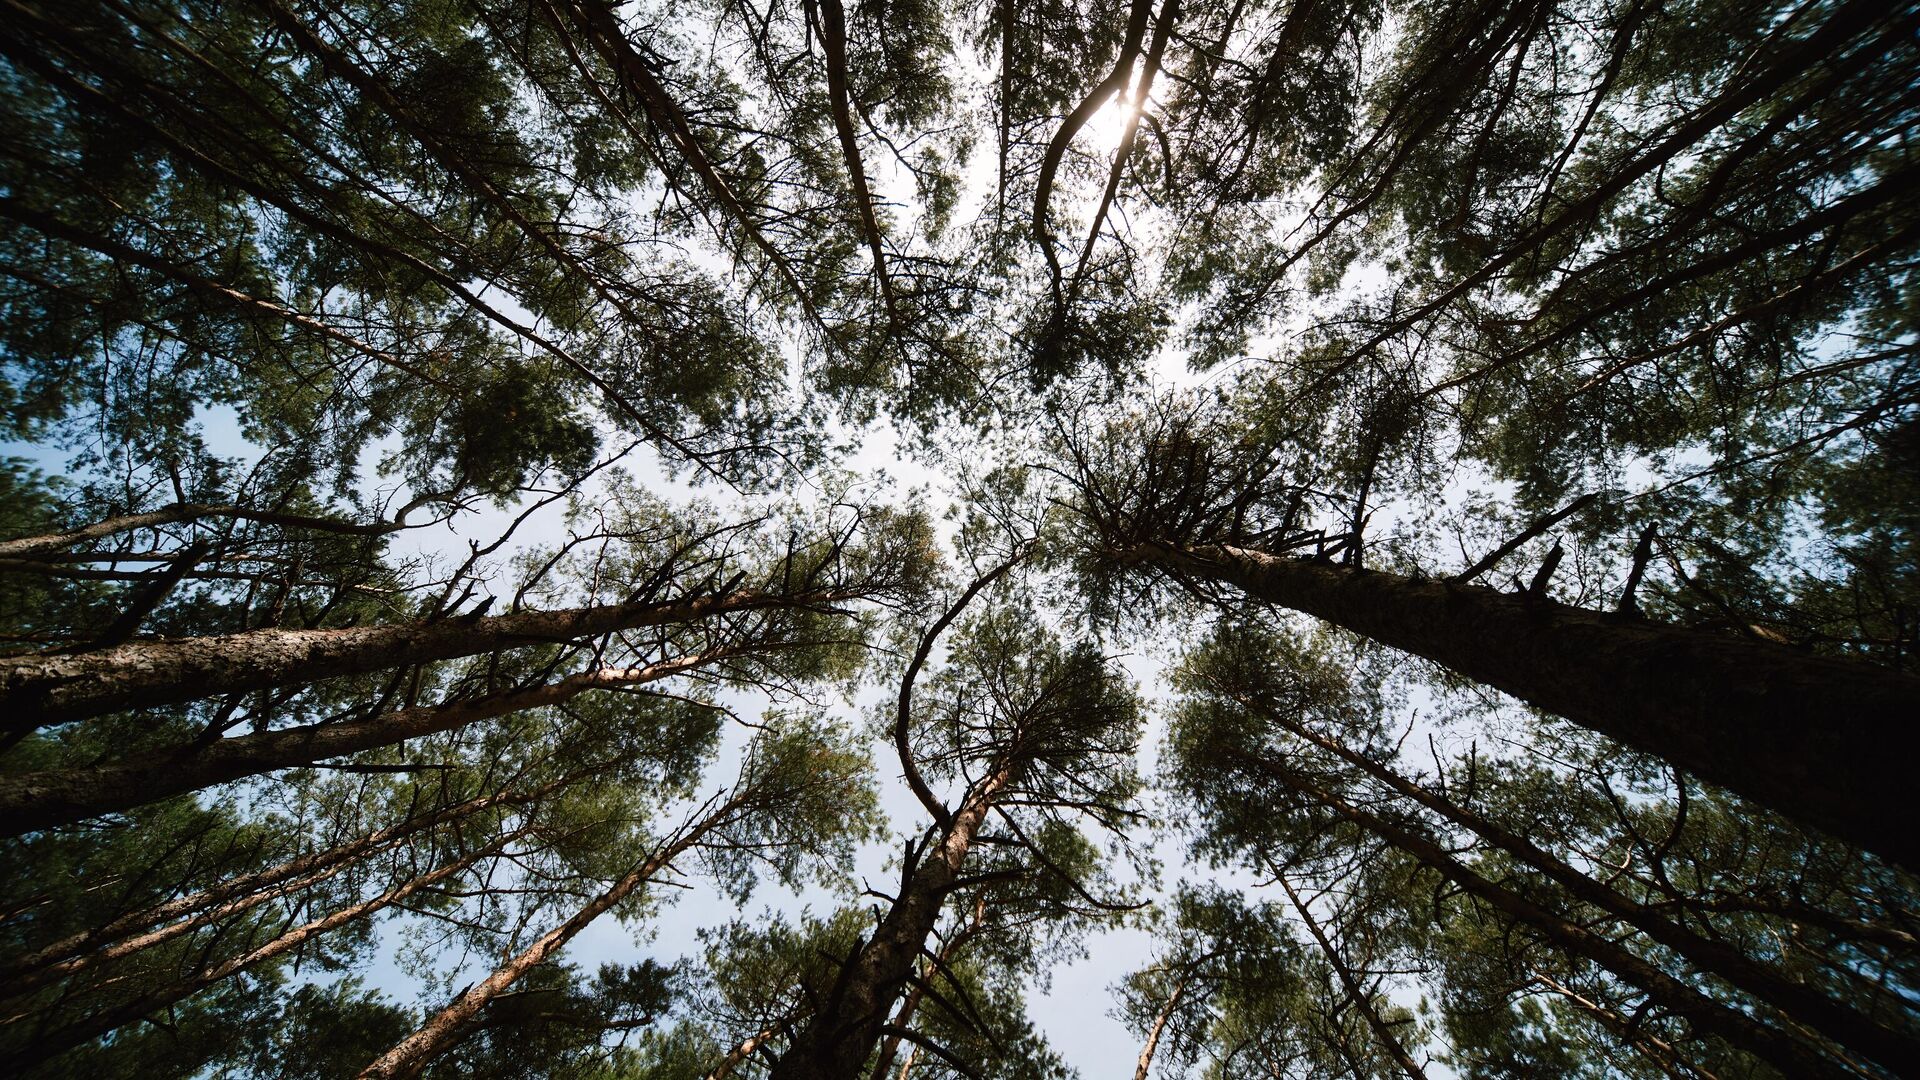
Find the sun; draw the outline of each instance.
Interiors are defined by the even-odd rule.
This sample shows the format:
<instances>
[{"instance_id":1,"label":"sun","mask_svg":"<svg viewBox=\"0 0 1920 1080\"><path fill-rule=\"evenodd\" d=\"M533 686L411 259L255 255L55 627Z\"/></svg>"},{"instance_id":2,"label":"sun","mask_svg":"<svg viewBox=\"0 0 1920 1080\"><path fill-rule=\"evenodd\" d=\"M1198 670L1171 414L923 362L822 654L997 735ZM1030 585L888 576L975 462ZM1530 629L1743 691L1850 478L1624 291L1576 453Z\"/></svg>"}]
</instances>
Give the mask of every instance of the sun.
<instances>
[{"instance_id":1,"label":"sun","mask_svg":"<svg viewBox=\"0 0 1920 1080\"><path fill-rule=\"evenodd\" d=\"M1122 140L1126 135L1129 122L1138 112L1134 103L1134 91L1130 89L1124 93L1117 94L1104 106L1090 118L1083 130L1083 136L1095 152L1104 155L1110 155L1119 148Z\"/></svg>"}]
</instances>

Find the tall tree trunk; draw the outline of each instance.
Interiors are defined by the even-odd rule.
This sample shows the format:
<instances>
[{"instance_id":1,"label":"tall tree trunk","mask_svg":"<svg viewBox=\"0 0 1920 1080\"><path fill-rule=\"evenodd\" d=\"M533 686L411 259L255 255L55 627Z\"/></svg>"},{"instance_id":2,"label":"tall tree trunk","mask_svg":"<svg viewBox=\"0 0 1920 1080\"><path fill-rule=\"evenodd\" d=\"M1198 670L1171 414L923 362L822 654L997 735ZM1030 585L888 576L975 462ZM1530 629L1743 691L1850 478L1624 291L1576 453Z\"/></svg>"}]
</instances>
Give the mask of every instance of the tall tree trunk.
<instances>
[{"instance_id":1,"label":"tall tree trunk","mask_svg":"<svg viewBox=\"0 0 1920 1080\"><path fill-rule=\"evenodd\" d=\"M1148 1080L1158 1047L1166 1026L1177 1009L1193 976L1189 970L1181 976L1155 1017L1137 1059L1134 1080Z\"/></svg>"},{"instance_id":2,"label":"tall tree trunk","mask_svg":"<svg viewBox=\"0 0 1920 1080\"><path fill-rule=\"evenodd\" d=\"M463 820L490 808L523 805L583 776L582 772L523 792L500 792L415 816L399 823L250 874L238 876L203 890L118 916L95 929L68 936L0 966L0 999L18 996L101 963L113 961L329 879L361 860L391 849L420 831ZM144 933L138 932L161 923L167 924Z\"/></svg>"},{"instance_id":3,"label":"tall tree trunk","mask_svg":"<svg viewBox=\"0 0 1920 1080\"><path fill-rule=\"evenodd\" d=\"M380 536L406 528L403 523L383 521L367 524L230 505L176 503L151 511L112 517L67 531L0 541L0 557L14 558L57 551L79 544L143 528L193 521L203 518L230 518L349 535Z\"/></svg>"},{"instance_id":4,"label":"tall tree trunk","mask_svg":"<svg viewBox=\"0 0 1920 1080\"><path fill-rule=\"evenodd\" d=\"M1911 869L1920 870L1920 831L1912 828L1911 764L1896 748L1911 742L1920 712L1920 677L1847 660L1815 656L1785 646L1579 609L1541 597L1353 569L1222 545L1189 548L1142 543L1118 554L1125 561L1235 585L1254 597L1306 613L1385 644L1418 655L1622 742Z\"/></svg>"},{"instance_id":5,"label":"tall tree trunk","mask_svg":"<svg viewBox=\"0 0 1920 1080\"><path fill-rule=\"evenodd\" d=\"M1329 939L1284 874L1276 873L1275 877L1340 981L1347 996L1360 1011L1363 1019L1384 1051L1410 1080L1427 1080L1425 1073L1388 1026L1375 1007L1372 994L1362 987L1353 971Z\"/></svg>"},{"instance_id":6,"label":"tall tree trunk","mask_svg":"<svg viewBox=\"0 0 1920 1080\"><path fill-rule=\"evenodd\" d=\"M376 913L461 872L518 839L525 831L517 831L504 835L469 854L416 877L375 896L289 930L257 948L173 983L32 1040L16 1067L26 1069L165 1008L242 971L290 951L316 937Z\"/></svg>"},{"instance_id":7,"label":"tall tree trunk","mask_svg":"<svg viewBox=\"0 0 1920 1080\"><path fill-rule=\"evenodd\" d=\"M589 690L624 687L654 681L751 650L727 649L636 668L605 668L578 674L538 687L434 706L405 709L360 720L307 725L223 739L167 759L0 775L0 836L17 835L136 806L240 778L394 744L528 709L559 704Z\"/></svg>"},{"instance_id":8,"label":"tall tree trunk","mask_svg":"<svg viewBox=\"0 0 1920 1080\"><path fill-rule=\"evenodd\" d=\"M844 966L821 1005L772 1068L769 1080L848 1080L864 1069L883 1033L889 1011L933 931L948 891L952 889L982 822L1014 775L1013 764L1004 762L969 794L938 843L904 879L900 894L875 931Z\"/></svg>"},{"instance_id":9,"label":"tall tree trunk","mask_svg":"<svg viewBox=\"0 0 1920 1080\"><path fill-rule=\"evenodd\" d=\"M926 970L931 974L948 965L961 947L983 927L986 908L985 896L977 900L970 922L944 942L939 952ZM909 1028L925 995L923 981L914 985L900 1005L888 1027L903 1030ZM897 1056L902 1039L898 1034L887 1034L882 1042L878 1058L869 1074L869 1080L884 1080Z\"/></svg>"},{"instance_id":10,"label":"tall tree trunk","mask_svg":"<svg viewBox=\"0 0 1920 1080\"><path fill-rule=\"evenodd\" d=\"M1415 783L1333 739L1329 739L1284 716L1270 713L1273 719L1294 734L1340 757L1392 790L1439 814L1444 820L1464 828L1565 888L1573 898L1607 913L1682 957L1698 970L1712 974L1780 1010L1792 1023L1801 1023L1892 1068L1902 1061L1920 1061L1920 1040L1889 1028L1812 988L1799 984L1727 943L1707 939L1582 872L1519 835Z\"/></svg>"},{"instance_id":11,"label":"tall tree trunk","mask_svg":"<svg viewBox=\"0 0 1920 1080\"><path fill-rule=\"evenodd\" d=\"M361 1071L358 1080L387 1080L418 1075L425 1067L460 1041L489 1002L500 996L511 984L548 959L589 924L651 879L675 858L699 842L712 829L728 820L746 801L748 793L739 793L647 858L568 918L472 987Z\"/></svg>"},{"instance_id":12,"label":"tall tree trunk","mask_svg":"<svg viewBox=\"0 0 1920 1080\"><path fill-rule=\"evenodd\" d=\"M1396 848L1516 922L1529 927L1567 954L1591 961L1646 993L1648 1001L1683 1019L1699 1033L1716 1036L1796 1077L1857 1078L1858 1072L1823 1053L1813 1045L1713 999L1612 940L1537 905L1525 897L1475 872L1436 841L1353 805L1280 762L1232 751L1231 756L1309 798Z\"/></svg>"},{"instance_id":13,"label":"tall tree trunk","mask_svg":"<svg viewBox=\"0 0 1920 1080\"><path fill-rule=\"evenodd\" d=\"M263 629L194 639L136 642L81 654L36 654L0 658L0 709L6 730L26 730L128 708L181 702L236 692L279 687L542 643L567 642L633 628L691 622L729 612L822 605L853 598L849 591L821 590L789 595L746 589L661 602L643 602L547 611L531 611L467 621L453 619L396 625L312 630Z\"/></svg>"}]
</instances>

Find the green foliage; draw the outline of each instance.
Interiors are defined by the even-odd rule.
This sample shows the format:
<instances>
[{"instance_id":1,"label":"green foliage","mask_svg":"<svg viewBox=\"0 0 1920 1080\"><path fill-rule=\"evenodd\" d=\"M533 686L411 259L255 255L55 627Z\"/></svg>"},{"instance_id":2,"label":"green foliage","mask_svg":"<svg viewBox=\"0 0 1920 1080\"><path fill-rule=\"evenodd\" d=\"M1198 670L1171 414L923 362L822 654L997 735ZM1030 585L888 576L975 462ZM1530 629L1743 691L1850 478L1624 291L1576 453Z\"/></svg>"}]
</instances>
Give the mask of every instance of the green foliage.
<instances>
[{"instance_id":1,"label":"green foliage","mask_svg":"<svg viewBox=\"0 0 1920 1080\"><path fill-rule=\"evenodd\" d=\"M0 696L0 793L45 803L71 789L121 808L0 842L0 1051L47 1076L349 1076L473 981L676 842L689 847L610 910L644 936L672 881L733 903L786 890L833 914L710 919L704 965L656 958L590 972L569 952L520 975L428 1069L436 1076L703 1076L752 1038L735 1076L768 1076L900 902L851 871L881 840L892 775L916 776L897 865L905 893L968 800L983 801L964 859L914 926L911 977L878 997L919 1038L912 1076L1065 1077L1030 1008L1031 991L1105 926L1153 926L1158 954L1119 989L1118 1015L1143 1039L1160 1030L1155 1075L1401 1075L1392 1037L1461 1076L1771 1076L1781 1071L1546 925L1558 918L1725 1006L1869 1077L1897 1068L1620 913L1649 912L1920 1048L1920 901L1904 870L1617 746L1258 601L1167 548L1240 547L1358 578L1377 569L1434 582L1505 550L1476 582L1577 605L1615 628L1648 622L1911 673L1920 623L1914 3L1720 0L1140 0L517 3L494 0L82 0L11 6L0 35L0 424L17 442L1 469L0 665L75 664L74 686L161 667L183 642L275 675L271 684L200 698L183 674L155 701L37 728L38 698ZM233 781L126 807L97 769L189 770L283 732L307 738L386 724L390 739L353 753L287 748ZM893 504L860 448L881 418L937 480ZM1139 741L1158 718L1118 655L1175 658L1158 776L1141 778ZM1182 892L1142 915L1171 842L1245 884ZM890 684L966 578L1012 557L1020 563L931 641L906 688ZM1486 828L1506 828L1616 895L1610 908ZM419 1000L366 984L375 957L400 965ZM483 620L545 612L541 630L482 640ZM395 651L332 668L367 633Z\"/></svg>"}]
</instances>

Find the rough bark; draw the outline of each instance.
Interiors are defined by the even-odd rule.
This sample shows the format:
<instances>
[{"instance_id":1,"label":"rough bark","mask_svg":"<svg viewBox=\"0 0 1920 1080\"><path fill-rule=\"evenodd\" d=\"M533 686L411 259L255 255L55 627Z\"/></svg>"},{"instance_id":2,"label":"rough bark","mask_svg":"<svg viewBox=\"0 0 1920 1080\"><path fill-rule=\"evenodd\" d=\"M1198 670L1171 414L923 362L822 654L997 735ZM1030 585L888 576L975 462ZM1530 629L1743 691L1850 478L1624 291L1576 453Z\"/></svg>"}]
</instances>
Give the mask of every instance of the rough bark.
<instances>
[{"instance_id":1,"label":"rough bark","mask_svg":"<svg viewBox=\"0 0 1920 1080\"><path fill-rule=\"evenodd\" d=\"M968 925L952 935L944 942L933 963L926 969L929 975L949 964L962 946L980 931L985 922L986 902L983 896L976 901L974 912ZM925 995L924 975L921 981L915 983L901 1004L888 1027L903 1030L909 1028ZM879 1055L869 1076L869 1080L884 1080L898 1054L903 1039L898 1034L888 1034L882 1042Z\"/></svg>"},{"instance_id":2,"label":"rough bark","mask_svg":"<svg viewBox=\"0 0 1920 1080\"><path fill-rule=\"evenodd\" d=\"M510 833L467 855L407 881L379 895L301 925L248 952L198 972L189 977L66 1026L33 1041L16 1067L27 1069L175 1003L255 965L284 954L314 938L382 910L459 873L516 840L522 833Z\"/></svg>"},{"instance_id":3,"label":"rough bark","mask_svg":"<svg viewBox=\"0 0 1920 1080\"><path fill-rule=\"evenodd\" d=\"M664 847L659 849L568 918L468 990L360 1072L359 1080L387 1080L415 1076L464 1037L485 1007L530 970L544 962L594 920L653 878L660 870L739 809L746 796L737 795Z\"/></svg>"},{"instance_id":4,"label":"rough bark","mask_svg":"<svg viewBox=\"0 0 1920 1080\"><path fill-rule=\"evenodd\" d=\"M1920 1061L1920 1041L1886 1027L1818 991L1795 982L1729 944L1704 938L1681 924L1665 919L1643 904L1598 881L1517 834L1430 791L1342 744L1277 715L1274 719L1295 734L1341 757L1394 791L1439 814L1443 819L1466 829L1564 887L1571 896L1614 917L1683 958L1699 970L1717 976L1779 1010L1793 1022L1806 1024L1836 1041L1894 1068L1902 1061Z\"/></svg>"},{"instance_id":5,"label":"rough bark","mask_svg":"<svg viewBox=\"0 0 1920 1080\"><path fill-rule=\"evenodd\" d=\"M398 710L362 720L307 725L226 738L167 757L76 768L0 775L0 836L17 835L141 805L240 778L395 744L523 710L556 705L590 690L624 687L660 680L749 650L721 650L635 668L601 668L531 688L440 705Z\"/></svg>"},{"instance_id":6,"label":"rough bark","mask_svg":"<svg viewBox=\"0 0 1920 1080\"><path fill-rule=\"evenodd\" d=\"M905 879L898 897L872 935L844 966L822 1005L798 1033L770 1072L770 1080L847 1080L860 1074L887 1028L887 1015L933 931L947 894L953 887L979 828L1001 792L1013 779L1012 765L1004 763L971 791L938 842Z\"/></svg>"},{"instance_id":7,"label":"rough bark","mask_svg":"<svg viewBox=\"0 0 1920 1080\"><path fill-rule=\"evenodd\" d=\"M1593 962L1646 994L1649 1002L1682 1019L1701 1034L1717 1036L1796 1077L1856 1078L1857 1072L1796 1037L1712 999L1654 964L1602 935L1536 905L1523 896L1475 872L1434 840L1355 806L1280 763L1247 755L1234 755L1284 785L1304 795L1422 863L1495 910L1532 929L1567 954Z\"/></svg>"},{"instance_id":8,"label":"rough bark","mask_svg":"<svg viewBox=\"0 0 1920 1080\"><path fill-rule=\"evenodd\" d=\"M1296 891L1283 874L1277 874L1276 878L1329 964L1335 972L1348 999L1352 1001L1383 1050L1410 1080L1427 1080L1425 1073L1388 1026L1375 1007L1373 995L1361 986L1354 972L1335 948Z\"/></svg>"},{"instance_id":9,"label":"rough bark","mask_svg":"<svg viewBox=\"0 0 1920 1080\"><path fill-rule=\"evenodd\" d=\"M851 597L835 590L784 596L748 589L672 600L517 613L465 622L455 619L381 626L309 630L265 629L191 639L136 642L85 654L39 654L0 658L0 708L7 730L18 730L76 720L128 708L176 703L224 694L277 687L542 643L573 641L622 630L695 621L723 613L828 604Z\"/></svg>"},{"instance_id":10,"label":"rough bark","mask_svg":"<svg viewBox=\"0 0 1920 1080\"><path fill-rule=\"evenodd\" d=\"M1790 647L1580 609L1542 597L1347 568L1222 545L1189 549L1145 543L1121 554L1130 561L1237 586L1254 597L1306 613L1384 644L1418 655L1622 742L1911 869L1920 869L1920 830L1912 829L1911 765L1895 748L1910 744L1920 712L1920 677L1853 661L1817 656Z\"/></svg>"}]
</instances>

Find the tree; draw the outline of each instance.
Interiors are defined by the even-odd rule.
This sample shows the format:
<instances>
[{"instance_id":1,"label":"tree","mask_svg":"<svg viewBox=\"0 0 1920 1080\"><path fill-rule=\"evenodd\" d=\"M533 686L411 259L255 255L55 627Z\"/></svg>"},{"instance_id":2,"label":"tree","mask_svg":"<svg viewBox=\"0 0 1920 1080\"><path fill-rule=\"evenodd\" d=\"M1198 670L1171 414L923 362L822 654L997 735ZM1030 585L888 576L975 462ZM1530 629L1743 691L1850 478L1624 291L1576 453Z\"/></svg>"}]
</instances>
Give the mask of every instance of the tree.
<instances>
[{"instance_id":1,"label":"tree","mask_svg":"<svg viewBox=\"0 0 1920 1080\"><path fill-rule=\"evenodd\" d=\"M1192 699L1172 740L1179 751L1173 767L1216 821L1206 842L1222 853L1240 853L1269 870L1293 900L1277 839L1291 830L1307 830L1290 861L1352 860L1341 833L1352 828L1405 864L1409 881L1388 870L1381 885L1400 891L1385 904L1417 903L1422 875L1437 875L1487 915L1633 988L1651 1006L1683 1020L1690 1031L1717 1036L1786 1072L1843 1075L1856 1065L1849 1049L1892 1069L1911 1052L1912 1021L1861 987L1840 987L1773 965L1754 953L1698 932L1666 913L1670 904L1686 906L1684 886L1668 904L1648 905L1569 859L1589 864L1605 856L1570 838L1568 855L1555 855L1489 816L1507 799L1537 799L1522 786L1505 788L1503 763L1472 761L1468 775L1445 778L1443 786L1420 785L1395 772L1367 704L1348 695L1341 673L1325 659L1254 633L1223 632L1192 658L1185 677ZM1704 976L1751 996L1782 1017L1778 1028L1766 1027L1720 1003L1725 990L1704 993L1687 983ZM1452 793L1463 778L1471 798L1489 806L1488 814L1459 805ZM1682 820L1670 823L1666 846L1686 845ZM1473 840L1466 857L1450 841L1457 829ZM1348 870L1346 890L1380 870ZM1628 819L1613 827L1638 830L1653 823ZM1602 815L1608 811L1590 805L1574 812ZM1693 855L1707 865L1724 853ZM1618 926L1625 938L1610 937L1607 926ZM1653 872L1665 873L1664 853Z\"/></svg>"},{"instance_id":2,"label":"tree","mask_svg":"<svg viewBox=\"0 0 1920 1080\"><path fill-rule=\"evenodd\" d=\"M694 850L713 849L730 861L759 855L789 878L805 869L809 858L823 861L844 854L852 823L857 823L870 800L861 759L819 732L798 725L790 730L770 732L747 751L740 780L731 791L709 798L689 821L659 840L647 856L555 928L542 935L366 1067L359 1075L370 1077L412 1076L455 1044L484 1011L497 1004L508 987L549 958L573 936L655 878L676 859Z\"/></svg>"},{"instance_id":3,"label":"tree","mask_svg":"<svg viewBox=\"0 0 1920 1080\"><path fill-rule=\"evenodd\" d=\"M1010 570L1020 554L977 578L922 636L901 682L891 726L901 768L931 822L902 852L901 881L870 934L839 961L828 980L804 986L810 1008L769 1073L775 1077L835 1077L865 1071L883 1035L906 1041L964 1070L966 1060L912 1026L923 1010L919 997L894 1005L911 987L940 1005L950 1021L977 1031L990 1023L968 1006L966 982L952 974L960 949L977 936L1008 934L1007 911L1036 903L1063 913L1125 910L1090 893L1082 878L1091 853L1064 818L1082 816L1109 828L1126 820L1133 781L1125 763L1137 734L1138 704L1088 644L1065 649L1032 630L1033 616L1010 605L991 610L963 628L947 667L931 684L932 703L914 709L915 677L940 636L976 597ZM970 897L977 913L948 934L939 953L928 945L947 906L966 910ZM958 797L944 803L934 794L923 771L960 784ZM984 860L974 851L986 844L1007 845L1011 858ZM887 1069L898 1042L881 1053L877 1070ZM917 972L922 955L933 962L929 974ZM937 985L963 1002L957 1009Z\"/></svg>"},{"instance_id":4,"label":"tree","mask_svg":"<svg viewBox=\"0 0 1920 1080\"><path fill-rule=\"evenodd\" d=\"M1224 584L1420 656L1669 761L1912 868L1920 863L1907 832L1894 826L1904 799L1904 769L1885 765L1884 747L1897 741L1920 697L1920 678L1855 660L1814 657L1768 641L1744 640L1561 604L1545 595L1553 558L1525 591L1506 593L1469 583L1484 564L1439 581L1326 561L1327 533L1308 528L1311 485L1276 473L1278 463L1258 447L1217 441L1176 413L1113 431L1109 450L1074 448L1081 510L1104 559L1161 573L1189 589ZM1357 552L1362 539L1357 529L1338 538L1348 552ZM1805 721L1817 713L1833 721L1816 727Z\"/></svg>"},{"instance_id":5,"label":"tree","mask_svg":"<svg viewBox=\"0 0 1920 1080\"><path fill-rule=\"evenodd\" d=\"M1390 1014L1404 1024L1403 1010L1382 1000L1378 983L1361 991L1345 962L1317 933L1318 956L1300 942L1280 909L1270 904L1250 906L1232 892L1187 890L1175 898L1163 952L1153 965L1130 975L1117 1003L1121 1016L1143 1039L1135 1080L1154 1075L1178 1075L1204 1061L1203 1075L1228 1076L1251 1068L1282 1076L1334 1073L1392 1076L1425 1075L1419 1064L1411 1061L1383 1017Z\"/></svg>"},{"instance_id":6,"label":"tree","mask_svg":"<svg viewBox=\"0 0 1920 1080\"><path fill-rule=\"evenodd\" d=\"M0 416L20 460L0 468L0 841L0 1049L46 1076L288 1075L1049 1077L1068 1072L1025 1002L1094 933L1151 929L1155 956L1117 990L1139 1075L1892 1076L1919 1052L1920 945L1902 737L1919 702L1914 137L1920 5L1859 0L1065 0L614 3L610 0L6 0L0 47ZM670 875L702 898L703 957L659 941L606 965L584 929L609 913L644 935ZM1154 874L1181 841L1222 880L1169 896ZM846 864L883 857L876 806L898 804L890 885L854 884ZM1170 723L1157 777L1134 772L1162 696ZM982 577L936 610L946 559ZM872 691L892 702L871 725L846 721Z\"/></svg>"}]
</instances>

